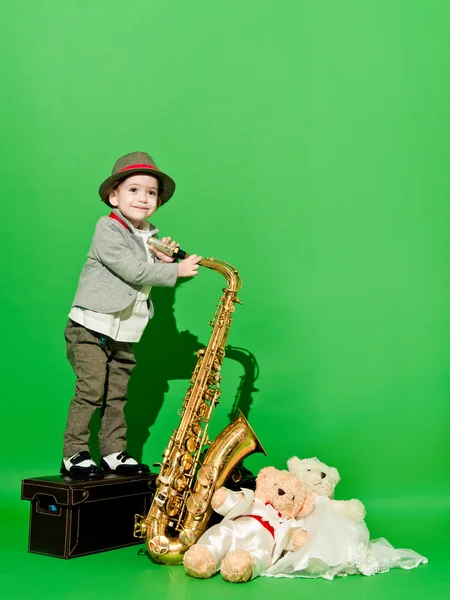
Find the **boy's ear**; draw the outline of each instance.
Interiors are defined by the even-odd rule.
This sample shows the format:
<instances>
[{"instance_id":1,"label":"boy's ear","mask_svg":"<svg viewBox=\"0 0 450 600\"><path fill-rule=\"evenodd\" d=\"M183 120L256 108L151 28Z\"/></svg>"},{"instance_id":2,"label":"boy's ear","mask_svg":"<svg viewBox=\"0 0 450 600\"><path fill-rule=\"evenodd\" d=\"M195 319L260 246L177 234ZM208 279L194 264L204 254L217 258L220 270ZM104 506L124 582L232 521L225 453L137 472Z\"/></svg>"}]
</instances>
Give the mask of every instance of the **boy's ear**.
<instances>
[{"instance_id":1,"label":"boy's ear","mask_svg":"<svg viewBox=\"0 0 450 600\"><path fill-rule=\"evenodd\" d=\"M116 197L116 193L114 189L109 195L109 200L110 204L114 207L117 207L118 205L118 201Z\"/></svg>"}]
</instances>

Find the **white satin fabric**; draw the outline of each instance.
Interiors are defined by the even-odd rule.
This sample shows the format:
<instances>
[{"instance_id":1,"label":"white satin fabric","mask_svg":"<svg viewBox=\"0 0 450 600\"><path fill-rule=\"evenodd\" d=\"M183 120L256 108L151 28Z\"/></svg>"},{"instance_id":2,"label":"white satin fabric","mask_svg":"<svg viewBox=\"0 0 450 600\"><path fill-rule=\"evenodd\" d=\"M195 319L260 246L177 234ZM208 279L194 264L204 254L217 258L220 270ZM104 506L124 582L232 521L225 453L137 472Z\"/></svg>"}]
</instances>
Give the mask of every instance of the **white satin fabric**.
<instances>
[{"instance_id":1,"label":"white satin fabric","mask_svg":"<svg viewBox=\"0 0 450 600\"><path fill-rule=\"evenodd\" d=\"M410 549L394 549L385 538L370 541L370 535L364 520L356 522L340 513L328 498L316 496L314 510L310 515L302 519L297 519L297 524L310 533L310 540L299 550L288 552L261 575L271 577L303 577L312 578L321 577L331 580L336 576L344 576L352 574L371 575L388 571L392 568L412 569L423 563L428 562L426 558Z\"/></svg>"},{"instance_id":2,"label":"white satin fabric","mask_svg":"<svg viewBox=\"0 0 450 600\"><path fill-rule=\"evenodd\" d=\"M242 517L235 520L231 520L225 519L219 524L213 526L202 535L198 543L206 545L212 554L216 562L217 571L223 559L230 551L241 549L247 550L251 555L254 560L252 578L256 577L260 574L272 564L272 551L274 547L274 539L267 529L266 529L255 519L251 517Z\"/></svg>"},{"instance_id":3,"label":"white satin fabric","mask_svg":"<svg viewBox=\"0 0 450 600\"><path fill-rule=\"evenodd\" d=\"M291 529L301 527L296 519L284 519L278 516L277 511L257 499L251 490L244 489L240 492L233 492L229 490L227 499L218 512L225 517L221 522L207 530L199 539L197 543L206 545L215 558L217 571L224 557L232 550L243 549L248 550L254 560L252 578L257 577L274 562L289 545ZM243 515L258 515L272 526L274 530L274 536L256 519Z\"/></svg>"}]
</instances>

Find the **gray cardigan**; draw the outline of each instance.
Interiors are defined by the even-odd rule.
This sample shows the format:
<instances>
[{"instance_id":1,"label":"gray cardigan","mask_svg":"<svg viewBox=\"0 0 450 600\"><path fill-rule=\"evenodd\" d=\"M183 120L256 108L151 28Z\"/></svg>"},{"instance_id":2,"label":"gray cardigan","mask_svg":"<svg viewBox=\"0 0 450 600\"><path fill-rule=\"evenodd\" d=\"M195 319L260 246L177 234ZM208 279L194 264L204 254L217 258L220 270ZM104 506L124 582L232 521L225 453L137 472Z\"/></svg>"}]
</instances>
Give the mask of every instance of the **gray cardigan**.
<instances>
[{"instance_id":1,"label":"gray cardigan","mask_svg":"<svg viewBox=\"0 0 450 600\"><path fill-rule=\"evenodd\" d=\"M129 306L136 297L142 286L172 287L176 284L178 268L175 263L148 262L143 240L136 234L133 226L116 208L112 211L127 225L127 229L118 221L108 216L101 217L97 223L87 261L83 266L74 300L72 305L98 312L109 313L120 311ZM153 305L149 297L149 317L153 317ZM150 224L150 228L153 233L159 231Z\"/></svg>"}]
</instances>

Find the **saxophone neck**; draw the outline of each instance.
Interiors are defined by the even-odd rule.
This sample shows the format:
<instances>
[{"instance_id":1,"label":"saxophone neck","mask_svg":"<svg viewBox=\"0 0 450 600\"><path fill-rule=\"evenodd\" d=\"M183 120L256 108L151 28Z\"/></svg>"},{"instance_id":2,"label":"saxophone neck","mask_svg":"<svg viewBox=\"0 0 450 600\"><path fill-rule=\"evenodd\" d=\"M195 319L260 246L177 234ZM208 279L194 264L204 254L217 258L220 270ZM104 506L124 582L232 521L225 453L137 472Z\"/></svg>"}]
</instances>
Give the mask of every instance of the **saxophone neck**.
<instances>
[{"instance_id":1,"label":"saxophone neck","mask_svg":"<svg viewBox=\"0 0 450 600\"><path fill-rule=\"evenodd\" d=\"M200 261L200 265L218 272L224 276L228 284L226 291L236 293L240 290L242 285L241 278L237 269L229 263L211 258L205 258ZM233 300L239 304L240 302L237 297Z\"/></svg>"},{"instance_id":2,"label":"saxophone neck","mask_svg":"<svg viewBox=\"0 0 450 600\"><path fill-rule=\"evenodd\" d=\"M200 265L219 272L228 280L228 288L235 292L239 290L241 286L241 279L237 270L231 264L212 258L204 258L199 263ZM168 256L174 256L180 259L188 258L189 254L175 245L171 244L166 244L154 237L148 237L147 244L156 248Z\"/></svg>"}]
</instances>

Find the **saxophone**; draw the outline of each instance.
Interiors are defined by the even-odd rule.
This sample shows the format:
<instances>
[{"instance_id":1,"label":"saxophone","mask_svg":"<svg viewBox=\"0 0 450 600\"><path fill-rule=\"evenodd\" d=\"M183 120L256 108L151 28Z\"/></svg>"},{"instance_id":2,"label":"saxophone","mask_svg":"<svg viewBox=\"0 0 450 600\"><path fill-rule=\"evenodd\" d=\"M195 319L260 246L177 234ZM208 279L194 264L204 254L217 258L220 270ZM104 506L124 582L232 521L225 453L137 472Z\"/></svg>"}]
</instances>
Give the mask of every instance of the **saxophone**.
<instances>
[{"instance_id":1,"label":"saxophone","mask_svg":"<svg viewBox=\"0 0 450 600\"><path fill-rule=\"evenodd\" d=\"M160 471L156 479L156 488L152 504L146 517L135 515L134 537L144 538L149 555L158 562L172 565L182 563L184 554L191 545L195 543L206 529L212 513L210 502L214 491L222 486L243 459L253 452L265 452L245 417L241 413L211 442L208 437L207 430L212 413L220 398L221 368L225 354L225 345L229 332L236 303L240 303L237 293L241 286L241 281L238 271L228 263L210 258L201 260L199 264L220 273L228 281L210 324L213 329L208 345L197 352L198 359L189 386L179 413L181 418L178 428L174 430L164 453ZM188 255L180 249L165 244L151 237L147 242L166 254L184 258Z\"/></svg>"}]
</instances>

